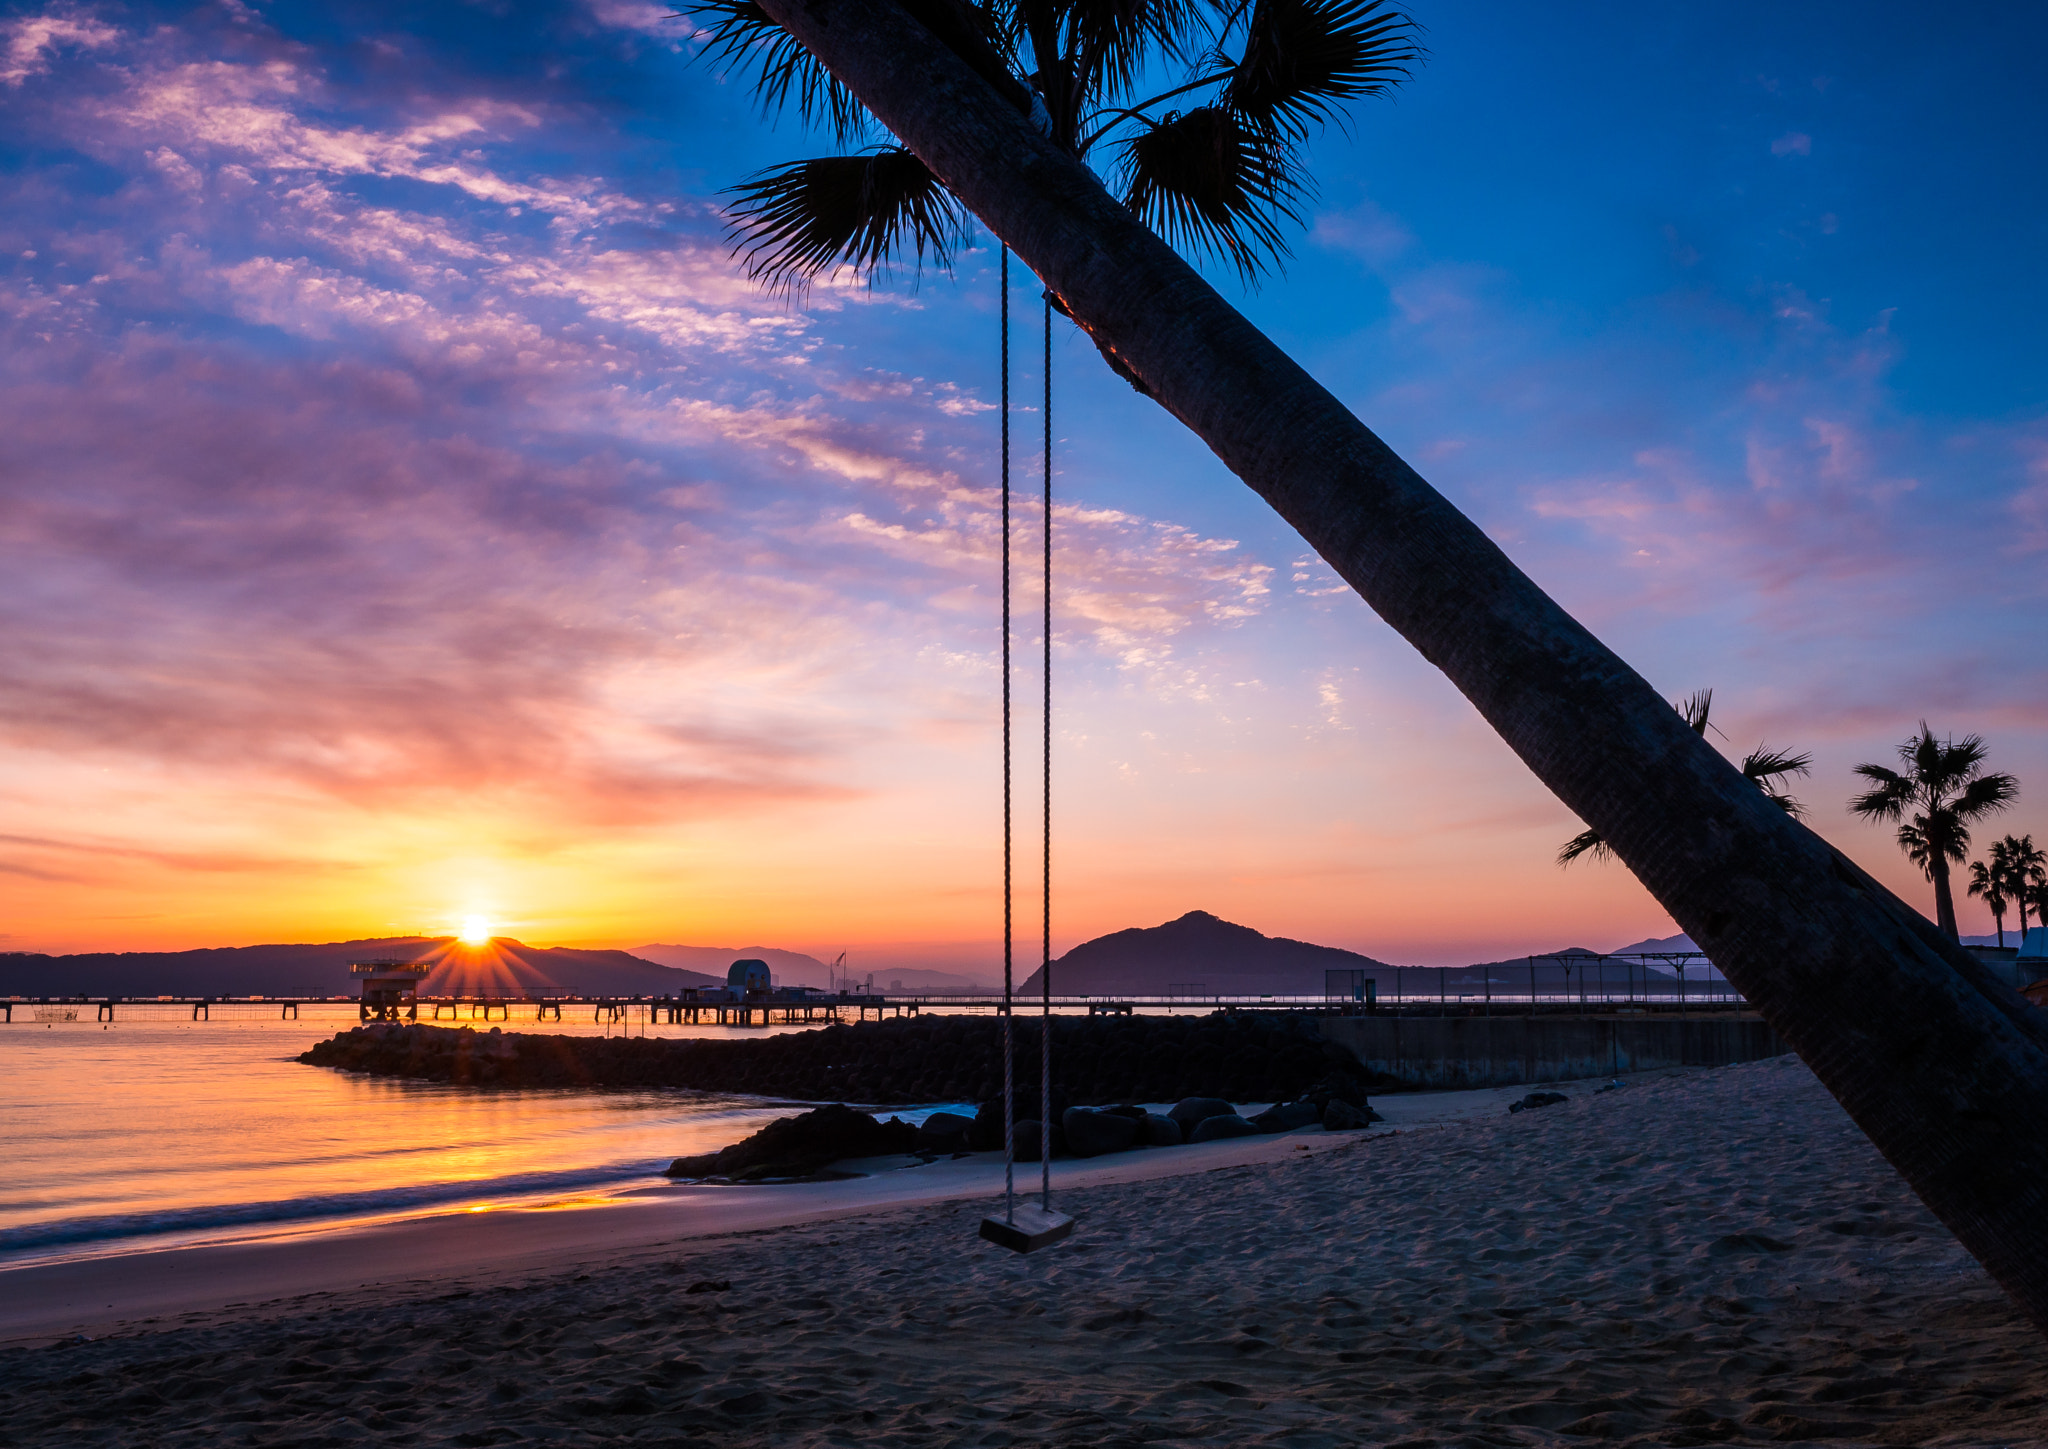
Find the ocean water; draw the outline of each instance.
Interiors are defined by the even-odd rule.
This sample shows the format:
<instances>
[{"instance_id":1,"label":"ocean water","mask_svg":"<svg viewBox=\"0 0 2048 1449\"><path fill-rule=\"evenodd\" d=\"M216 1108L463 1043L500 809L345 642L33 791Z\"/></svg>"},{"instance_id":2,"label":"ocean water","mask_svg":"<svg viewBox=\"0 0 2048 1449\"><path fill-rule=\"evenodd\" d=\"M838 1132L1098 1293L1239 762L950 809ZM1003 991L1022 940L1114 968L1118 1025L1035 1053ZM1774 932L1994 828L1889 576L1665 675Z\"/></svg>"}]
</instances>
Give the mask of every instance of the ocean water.
<instances>
[{"instance_id":1,"label":"ocean water","mask_svg":"<svg viewBox=\"0 0 2048 1449\"><path fill-rule=\"evenodd\" d=\"M315 1042L356 1024L354 1008L304 1008L300 1021L276 1021L276 1007L214 1007L211 1021L191 1022L176 1008L128 1010L111 1026L91 1021L40 1025L21 1006L0 1032L0 1264L103 1255L154 1246L275 1235L407 1216L604 1193L648 1183L673 1157L718 1149L791 1110L756 1098L681 1092L481 1089L360 1077L292 1060ZM764 1029L570 1023L498 1023L508 1029L587 1035L760 1036ZM895 1114L919 1121L933 1107Z\"/></svg>"}]
</instances>

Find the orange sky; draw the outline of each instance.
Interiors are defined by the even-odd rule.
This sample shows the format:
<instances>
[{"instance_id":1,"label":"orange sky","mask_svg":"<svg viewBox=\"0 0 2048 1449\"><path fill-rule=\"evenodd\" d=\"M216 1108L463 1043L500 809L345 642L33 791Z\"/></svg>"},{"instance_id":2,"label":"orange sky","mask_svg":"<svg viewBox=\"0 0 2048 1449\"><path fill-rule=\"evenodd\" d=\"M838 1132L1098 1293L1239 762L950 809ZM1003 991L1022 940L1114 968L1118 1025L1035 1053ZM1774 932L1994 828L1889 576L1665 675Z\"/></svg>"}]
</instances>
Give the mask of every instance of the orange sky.
<instances>
[{"instance_id":1,"label":"orange sky","mask_svg":"<svg viewBox=\"0 0 2048 1449\"><path fill-rule=\"evenodd\" d=\"M981 721L877 713L830 791L716 805L680 820L591 800L543 778L478 792L421 790L419 798L349 797L225 763L203 772L15 755L8 775L18 858L33 863L6 882L9 949L154 949L456 930L471 915L529 943L623 946L660 942L852 952L853 964L986 967L997 958L998 872L994 729L984 700ZM1609 948L1673 928L1623 868L1586 863L1561 872L1551 857L1575 826L1451 693L1384 639L1370 651L1387 673L1346 672L1344 688L1188 693L1108 688L1072 692L1057 747L1056 946L1202 908L1261 929L1413 962L1451 962L1572 944ZM1793 741L1821 753L1816 779L1800 788L1826 834L1914 900L1923 893L1883 834L1841 814L1851 762L1872 755L1871 741L1794 735L1729 713L1731 735ZM1020 875L1035 878L1036 791L1021 789ZM1020 936L1036 937L1036 892L1019 895ZM1966 930L1985 913L1967 902Z\"/></svg>"}]
</instances>

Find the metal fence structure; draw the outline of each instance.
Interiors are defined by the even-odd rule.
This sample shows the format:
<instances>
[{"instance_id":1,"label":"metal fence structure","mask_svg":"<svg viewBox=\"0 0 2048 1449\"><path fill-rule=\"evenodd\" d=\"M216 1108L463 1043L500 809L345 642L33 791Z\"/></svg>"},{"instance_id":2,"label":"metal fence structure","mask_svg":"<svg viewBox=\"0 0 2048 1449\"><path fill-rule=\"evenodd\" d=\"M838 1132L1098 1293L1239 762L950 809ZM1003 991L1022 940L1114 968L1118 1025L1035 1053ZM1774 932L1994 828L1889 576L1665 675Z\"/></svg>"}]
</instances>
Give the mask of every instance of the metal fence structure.
<instances>
[{"instance_id":1,"label":"metal fence structure","mask_svg":"<svg viewBox=\"0 0 2048 1449\"><path fill-rule=\"evenodd\" d=\"M1334 1004L1365 1007L1423 1005L1491 1008L1495 1005L1534 1007L1655 1006L1739 1008L1747 1004L1735 987L1713 970L1703 953L1559 953L1470 967L1400 967L1326 970L1324 1000Z\"/></svg>"}]
</instances>

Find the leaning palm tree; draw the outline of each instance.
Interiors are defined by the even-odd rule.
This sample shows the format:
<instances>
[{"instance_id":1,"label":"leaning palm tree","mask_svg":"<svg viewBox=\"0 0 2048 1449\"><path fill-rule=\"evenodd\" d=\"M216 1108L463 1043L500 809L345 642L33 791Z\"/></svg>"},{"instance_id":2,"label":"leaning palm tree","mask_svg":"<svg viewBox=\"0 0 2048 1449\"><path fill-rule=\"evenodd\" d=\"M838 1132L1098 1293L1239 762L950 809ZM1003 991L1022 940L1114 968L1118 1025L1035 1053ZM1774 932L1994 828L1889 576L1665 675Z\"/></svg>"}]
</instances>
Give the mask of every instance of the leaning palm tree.
<instances>
[{"instance_id":1,"label":"leaning palm tree","mask_svg":"<svg viewBox=\"0 0 2048 1449\"><path fill-rule=\"evenodd\" d=\"M1995 842L1991 850L1991 862L1981 861L1971 862L1967 890L1969 896L1982 898L1994 917L1998 948L2004 949L2003 917L2010 903L2005 893L2010 874L2001 858L2000 846L2004 842ZM2023 938L2025 929L2022 923L2021 933Z\"/></svg>"},{"instance_id":2,"label":"leaning palm tree","mask_svg":"<svg viewBox=\"0 0 2048 1449\"><path fill-rule=\"evenodd\" d=\"M1796 819L1805 813L1803 804L1779 787L1784 776L1810 773L1811 754L1769 750L1761 745L1744 757L1738 768L1744 777L1757 786L1770 800ZM1612 859L1612 853L1598 831L1588 828L1572 838L1560 850L1556 861L1562 868L1589 854L1601 861ZM1704 736L1708 729L1713 691L1705 688L1673 707L1696 733Z\"/></svg>"},{"instance_id":3,"label":"leaning palm tree","mask_svg":"<svg viewBox=\"0 0 2048 1449\"><path fill-rule=\"evenodd\" d=\"M1938 929L1952 941L1959 940L1949 867L1967 858L1971 823L1992 812L2004 809L2018 794L2017 780L2009 774L1983 772L1986 750L1982 737L1971 734L1957 740L1937 740L1923 719L1918 733L1897 748L1904 771L1873 763L1857 764L1855 772L1874 783L1849 804L1852 812L1874 820L1899 822L1896 838L1901 847L1924 872L1935 888Z\"/></svg>"},{"instance_id":4,"label":"leaning palm tree","mask_svg":"<svg viewBox=\"0 0 2048 1449\"><path fill-rule=\"evenodd\" d=\"M953 0L753 0L779 29L760 42L800 47L818 85L837 85L944 185L949 195L1024 261L1118 371L1194 432L1387 621L1437 666L1547 787L1602 838L1828 1088L1921 1197L2043 1330L2048 1330L2048 1255L2037 1226L2048 1211L2048 1019L1846 857L1779 808L1682 721L1640 676L1570 616L1344 406L1221 297L1077 157L1033 122L1045 96L1000 62L970 8Z\"/></svg>"}]
</instances>

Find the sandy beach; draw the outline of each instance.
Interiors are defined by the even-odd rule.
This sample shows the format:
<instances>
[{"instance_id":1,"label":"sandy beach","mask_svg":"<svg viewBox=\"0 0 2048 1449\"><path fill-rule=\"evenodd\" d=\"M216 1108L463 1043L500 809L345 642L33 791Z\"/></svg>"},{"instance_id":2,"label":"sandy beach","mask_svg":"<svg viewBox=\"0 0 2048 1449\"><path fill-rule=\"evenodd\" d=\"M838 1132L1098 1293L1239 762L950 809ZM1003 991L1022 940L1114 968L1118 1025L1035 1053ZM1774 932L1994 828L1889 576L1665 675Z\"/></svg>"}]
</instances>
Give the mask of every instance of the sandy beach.
<instances>
[{"instance_id":1,"label":"sandy beach","mask_svg":"<svg viewBox=\"0 0 2048 1449\"><path fill-rule=\"evenodd\" d=\"M1061 1204L1082 1219L1070 1243L1024 1259L977 1242L973 1226L988 1204L988 1163L795 1188L673 1190L589 1210L458 1215L357 1232L0 1272L0 1443L27 1445L668 1443L1510 1445L1601 1439L1627 1443L2048 1444L2048 1370L2041 1342L1793 1058L1750 1065L1637 1079L1610 1093L1574 1083L1565 1104L1508 1116L1513 1091L1382 1099L1389 1127L1369 1136L1311 1133L1061 1165Z\"/></svg>"}]
</instances>

